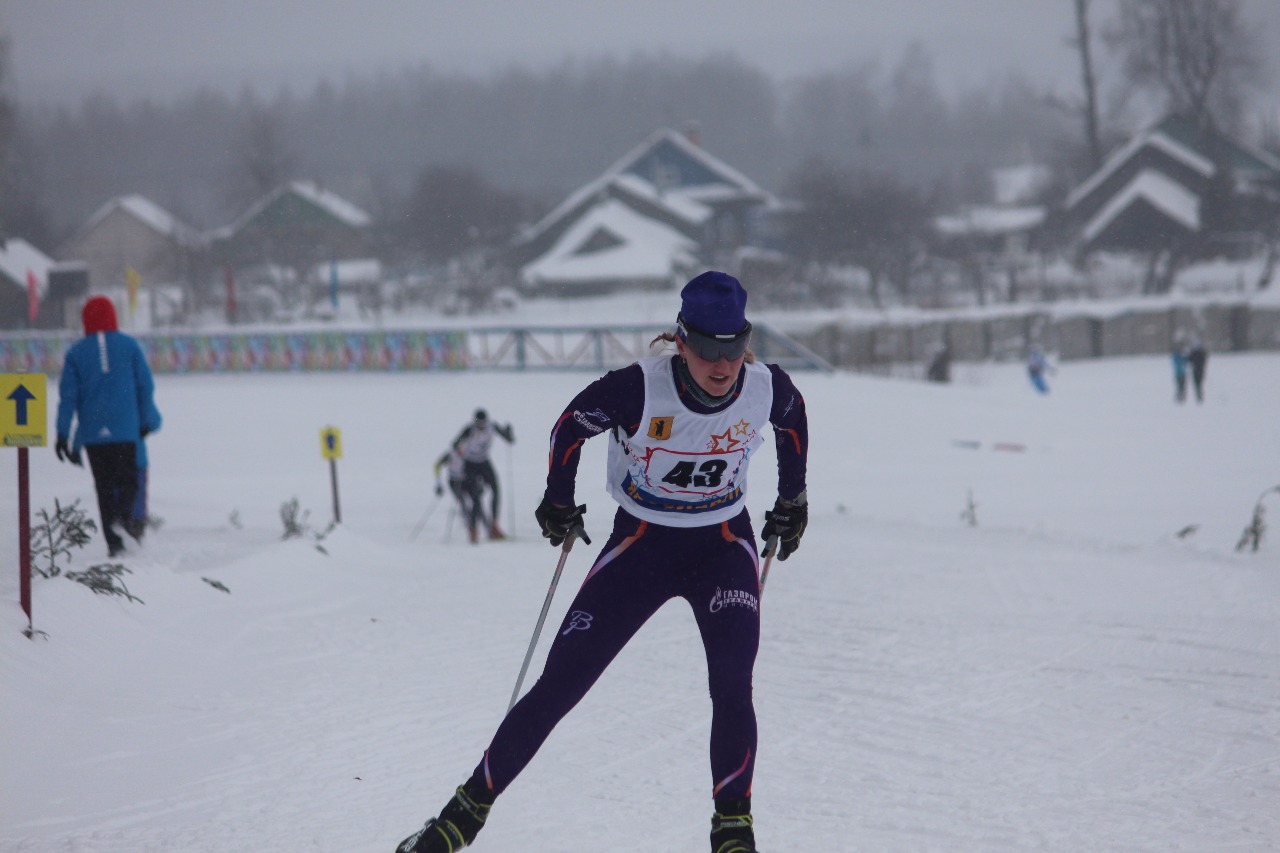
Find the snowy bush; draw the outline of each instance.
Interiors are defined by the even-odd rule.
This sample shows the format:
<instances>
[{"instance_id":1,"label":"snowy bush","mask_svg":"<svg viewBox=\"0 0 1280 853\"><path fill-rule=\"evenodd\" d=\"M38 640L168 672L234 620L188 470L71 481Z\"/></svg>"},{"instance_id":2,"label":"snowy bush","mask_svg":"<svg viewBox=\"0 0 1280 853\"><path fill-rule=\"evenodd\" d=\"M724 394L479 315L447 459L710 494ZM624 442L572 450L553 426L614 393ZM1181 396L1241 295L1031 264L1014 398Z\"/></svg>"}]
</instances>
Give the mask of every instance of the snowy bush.
<instances>
[{"instance_id":1,"label":"snowy bush","mask_svg":"<svg viewBox=\"0 0 1280 853\"><path fill-rule=\"evenodd\" d=\"M79 499L64 507L56 498L53 515L43 508L37 514L39 522L33 525L30 532L30 548L32 568L42 576L48 578L58 576L62 571L60 563L71 555L73 549L83 548L91 541L93 532L97 531L97 525L79 506Z\"/></svg>"},{"instance_id":2,"label":"snowy bush","mask_svg":"<svg viewBox=\"0 0 1280 853\"><path fill-rule=\"evenodd\" d=\"M281 519L284 526L284 532L283 539L302 537L309 529L307 522L309 515L309 510L302 510L298 499L295 497L281 504L280 511Z\"/></svg>"},{"instance_id":3,"label":"snowy bush","mask_svg":"<svg viewBox=\"0 0 1280 853\"><path fill-rule=\"evenodd\" d=\"M1255 553L1258 551L1265 531L1264 515L1265 511L1264 502L1268 495L1272 493L1280 493L1280 486L1274 486L1264 491L1257 499L1250 522L1243 531L1240 539L1236 546L1236 552L1243 551L1247 549Z\"/></svg>"},{"instance_id":4,"label":"snowy bush","mask_svg":"<svg viewBox=\"0 0 1280 853\"><path fill-rule=\"evenodd\" d=\"M95 594L106 595L116 595L141 604L146 603L130 593L121 578L124 573L132 573L122 563L93 565L83 572L68 572L66 577L91 589Z\"/></svg>"}]
</instances>

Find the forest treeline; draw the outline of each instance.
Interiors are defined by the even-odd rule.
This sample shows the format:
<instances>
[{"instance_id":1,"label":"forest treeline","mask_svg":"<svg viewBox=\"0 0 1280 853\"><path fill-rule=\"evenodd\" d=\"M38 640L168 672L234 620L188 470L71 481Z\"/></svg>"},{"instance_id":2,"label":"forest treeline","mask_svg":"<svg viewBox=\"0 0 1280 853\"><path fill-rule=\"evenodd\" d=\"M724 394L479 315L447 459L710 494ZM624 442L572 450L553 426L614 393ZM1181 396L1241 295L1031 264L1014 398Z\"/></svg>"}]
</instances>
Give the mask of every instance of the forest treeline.
<instances>
[{"instance_id":1,"label":"forest treeline","mask_svg":"<svg viewBox=\"0 0 1280 853\"><path fill-rule=\"evenodd\" d=\"M52 250L101 205L116 195L140 192L199 229L227 224L280 181L310 179L356 202L381 220L402 216L424 176L443 167L471 174L510 197L525 218L537 215L604 170L661 126L688 130L710 152L771 191L784 194L789 180L815 159L852 174L886 178L915 187L940 204L986 199L990 168L1035 162L1055 165L1063 175L1081 169L1084 144L1079 118L1016 75L952 99L943 96L926 50L912 46L893 66L860 65L783 84L730 54L694 60L662 55L566 62L547 70L510 69L482 78L441 73L426 67L375 77L322 82L305 95L284 90L268 99L248 90L234 96L206 89L167 103L124 101L102 92L75 107L55 109L14 104L11 145L23 179L10 191L26 196L29 203L10 207L9 230Z\"/></svg>"}]
</instances>

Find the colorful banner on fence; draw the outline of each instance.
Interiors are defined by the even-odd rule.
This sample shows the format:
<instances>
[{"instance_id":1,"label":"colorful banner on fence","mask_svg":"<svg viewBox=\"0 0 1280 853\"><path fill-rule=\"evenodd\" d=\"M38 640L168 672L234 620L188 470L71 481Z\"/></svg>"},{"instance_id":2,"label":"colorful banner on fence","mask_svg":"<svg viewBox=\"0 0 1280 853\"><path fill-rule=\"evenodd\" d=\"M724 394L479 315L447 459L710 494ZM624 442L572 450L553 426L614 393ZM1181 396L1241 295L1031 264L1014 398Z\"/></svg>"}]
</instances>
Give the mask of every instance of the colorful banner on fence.
<instances>
[{"instance_id":1,"label":"colorful banner on fence","mask_svg":"<svg viewBox=\"0 0 1280 853\"><path fill-rule=\"evenodd\" d=\"M468 365L466 331L402 330L398 331L142 335L136 336L155 373L182 373L280 371L408 371L465 369ZM77 338L71 335L25 336L0 339L0 372L60 374L64 352Z\"/></svg>"}]
</instances>

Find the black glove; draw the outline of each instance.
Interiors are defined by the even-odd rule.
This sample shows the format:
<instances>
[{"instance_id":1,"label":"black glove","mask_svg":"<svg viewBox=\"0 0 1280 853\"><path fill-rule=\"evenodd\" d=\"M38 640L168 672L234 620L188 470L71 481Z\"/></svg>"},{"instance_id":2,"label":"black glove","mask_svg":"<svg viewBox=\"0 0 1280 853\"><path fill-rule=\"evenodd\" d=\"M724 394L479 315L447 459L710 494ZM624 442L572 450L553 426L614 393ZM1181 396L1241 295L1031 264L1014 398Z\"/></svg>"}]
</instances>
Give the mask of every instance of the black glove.
<instances>
[{"instance_id":1,"label":"black glove","mask_svg":"<svg viewBox=\"0 0 1280 853\"><path fill-rule=\"evenodd\" d=\"M82 461L80 453L68 447L68 439L64 436L58 436L55 447L55 451L57 458L61 461L68 461L77 466L82 466Z\"/></svg>"},{"instance_id":2,"label":"black glove","mask_svg":"<svg viewBox=\"0 0 1280 853\"><path fill-rule=\"evenodd\" d=\"M444 492L443 484L437 482L434 489L436 496L442 496Z\"/></svg>"},{"instance_id":3,"label":"black glove","mask_svg":"<svg viewBox=\"0 0 1280 853\"><path fill-rule=\"evenodd\" d=\"M552 546L560 546L572 531L588 544L592 543L582 526L582 517L586 510L586 506L555 506L545 496L535 511L535 515L544 537L549 539Z\"/></svg>"},{"instance_id":4,"label":"black glove","mask_svg":"<svg viewBox=\"0 0 1280 853\"><path fill-rule=\"evenodd\" d=\"M762 531L762 536L766 542L766 551L768 548L768 540L775 536L778 540L778 559L784 561L797 549L807 524L807 496L803 493L795 499L789 500L778 498L772 511L767 511L765 515L766 521Z\"/></svg>"},{"instance_id":5,"label":"black glove","mask_svg":"<svg viewBox=\"0 0 1280 853\"><path fill-rule=\"evenodd\" d=\"M144 439L151 433L151 429L145 426L141 426L139 431L140 439Z\"/></svg>"}]
</instances>

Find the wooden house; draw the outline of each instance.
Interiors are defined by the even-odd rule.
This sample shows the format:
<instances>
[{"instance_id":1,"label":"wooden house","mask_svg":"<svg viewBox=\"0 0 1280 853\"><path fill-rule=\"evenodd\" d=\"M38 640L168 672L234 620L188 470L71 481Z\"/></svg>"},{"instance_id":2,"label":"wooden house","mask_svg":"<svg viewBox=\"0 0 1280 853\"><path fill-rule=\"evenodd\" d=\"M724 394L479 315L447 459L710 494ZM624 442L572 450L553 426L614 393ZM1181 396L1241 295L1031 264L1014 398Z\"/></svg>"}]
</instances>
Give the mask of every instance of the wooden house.
<instances>
[{"instance_id":1,"label":"wooden house","mask_svg":"<svg viewBox=\"0 0 1280 853\"><path fill-rule=\"evenodd\" d=\"M254 204L234 222L209 234L212 258L219 265L237 269L261 265L280 265L296 271L300 279L315 265L339 259L364 256L368 249L371 218L364 210L347 200L310 182L296 181L281 186Z\"/></svg>"},{"instance_id":2,"label":"wooden house","mask_svg":"<svg viewBox=\"0 0 1280 853\"><path fill-rule=\"evenodd\" d=\"M198 231L182 222L168 211L141 195L127 195L114 198L97 210L86 222L72 240L58 250L57 255L60 260L82 262L87 268L91 286L100 290L126 287L129 269L134 270L142 282L150 285L189 281L204 241Z\"/></svg>"},{"instance_id":3,"label":"wooden house","mask_svg":"<svg viewBox=\"0 0 1280 853\"><path fill-rule=\"evenodd\" d=\"M625 288L667 287L702 265L730 266L735 252L761 242L764 216L778 205L777 199L740 173L704 150L688 135L669 129L659 130L608 168L604 173L575 192L515 240L509 257L519 272L521 283L530 290L566 293L600 293Z\"/></svg>"},{"instance_id":4,"label":"wooden house","mask_svg":"<svg viewBox=\"0 0 1280 853\"><path fill-rule=\"evenodd\" d=\"M1161 251L1178 249L1211 231L1219 237L1243 235L1258 218L1249 211L1256 205L1280 206L1280 159L1235 141L1213 128L1199 126L1178 115L1172 115L1144 130L1114 152L1097 171L1069 193L1064 205L1061 237L1077 250Z\"/></svg>"}]
</instances>

